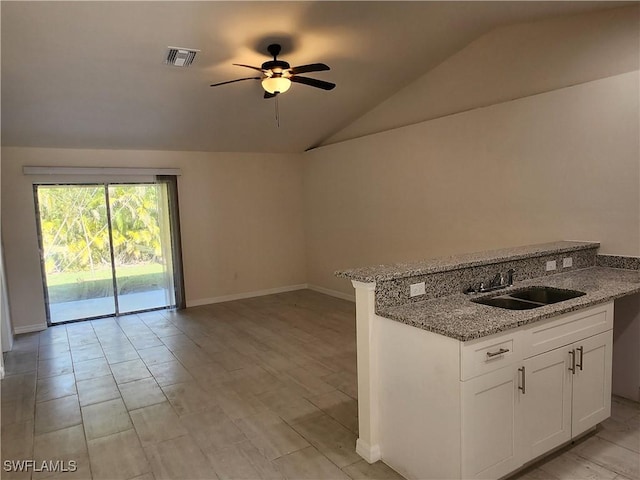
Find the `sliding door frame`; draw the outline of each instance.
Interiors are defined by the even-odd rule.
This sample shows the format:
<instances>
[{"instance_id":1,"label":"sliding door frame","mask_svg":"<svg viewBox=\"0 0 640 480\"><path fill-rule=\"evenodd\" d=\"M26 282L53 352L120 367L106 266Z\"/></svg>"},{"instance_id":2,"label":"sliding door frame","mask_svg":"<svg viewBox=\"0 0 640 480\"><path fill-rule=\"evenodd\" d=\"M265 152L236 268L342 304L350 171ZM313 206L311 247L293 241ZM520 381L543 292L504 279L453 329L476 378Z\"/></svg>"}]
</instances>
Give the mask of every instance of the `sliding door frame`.
<instances>
[{"instance_id":1,"label":"sliding door frame","mask_svg":"<svg viewBox=\"0 0 640 480\"><path fill-rule=\"evenodd\" d=\"M104 183L104 194L106 206L106 213L108 230L108 234L110 247L109 251L112 276L112 281L114 297L115 316L119 316L120 312L119 307L116 266L115 263L115 249L113 243L113 235L111 209L109 191L109 184Z\"/></svg>"},{"instance_id":2,"label":"sliding door frame","mask_svg":"<svg viewBox=\"0 0 640 480\"><path fill-rule=\"evenodd\" d=\"M172 257L174 283L174 296L175 308L179 310L186 308L186 297L184 283L183 265L180 220L178 193L177 176L173 175L156 175L156 183L163 183L167 184L169 221L170 225Z\"/></svg>"},{"instance_id":3,"label":"sliding door frame","mask_svg":"<svg viewBox=\"0 0 640 480\"><path fill-rule=\"evenodd\" d=\"M47 326L52 326L50 315L50 310L49 305L50 305L47 281L46 268L44 256L44 250L40 210L40 204L38 196L38 187L42 184L34 184L32 185L35 208L36 226L38 246L40 261L42 280L43 292L43 296L45 304L45 313ZM58 184L50 184L56 186L63 186Z\"/></svg>"},{"instance_id":4,"label":"sliding door frame","mask_svg":"<svg viewBox=\"0 0 640 480\"><path fill-rule=\"evenodd\" d=\"M186 308L182 256L177 181L176 175L157 175L155 181L125 181L93 182L89 181L75 182L34 182L33 187L37 236L42 278L43 294L45 305L46 322L48 326L79 322L104 318L118 317L124 315L154 311ZM108 227L110 255L114 300L114 313L56 322L51 322L50 302L48 290L40 210L40 204L37 191L40 186L47 187L100 186L104 187ZM149 185L155 183L164 183L167 187L167 193L172 259L172 267L174 298L174 304L162 307L149 308L121 314L119 310L116 272L109 190L109 185Z\"/></svg>"}]
</instances>

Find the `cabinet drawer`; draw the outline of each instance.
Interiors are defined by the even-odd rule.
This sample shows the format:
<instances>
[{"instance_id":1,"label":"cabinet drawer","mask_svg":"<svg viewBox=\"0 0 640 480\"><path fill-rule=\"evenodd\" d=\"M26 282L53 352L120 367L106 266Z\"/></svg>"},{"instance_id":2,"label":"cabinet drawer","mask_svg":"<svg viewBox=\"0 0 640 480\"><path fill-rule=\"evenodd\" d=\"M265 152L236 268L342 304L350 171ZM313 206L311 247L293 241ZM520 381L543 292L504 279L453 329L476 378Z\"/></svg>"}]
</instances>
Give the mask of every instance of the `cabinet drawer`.
<instances>
[{"instance_id":1,"label":"cabinet drawer","mask_svg":"<svg viewBox=\"0 0 640 480\"><path fill-rule=\"evenodd\" d=\"M508 333L502 333L463 343L461 343L461 374L460 379L463 381L485 373L490 372L509 365L522 359L522 330L513 330Z\"/></svg>"},{"instance_id":2,"label":"cabinet drawer","mask_svg":"<svg viewBox=\"0 0 640 480\"><path fill-rule=\"evenodd\" d=\"M524 358L527 358L556 348L561 347L608 330L613 328L613 302L604 304L573 312L537 322L525 328L523 339Z\"/></svg>"}]
</instances>

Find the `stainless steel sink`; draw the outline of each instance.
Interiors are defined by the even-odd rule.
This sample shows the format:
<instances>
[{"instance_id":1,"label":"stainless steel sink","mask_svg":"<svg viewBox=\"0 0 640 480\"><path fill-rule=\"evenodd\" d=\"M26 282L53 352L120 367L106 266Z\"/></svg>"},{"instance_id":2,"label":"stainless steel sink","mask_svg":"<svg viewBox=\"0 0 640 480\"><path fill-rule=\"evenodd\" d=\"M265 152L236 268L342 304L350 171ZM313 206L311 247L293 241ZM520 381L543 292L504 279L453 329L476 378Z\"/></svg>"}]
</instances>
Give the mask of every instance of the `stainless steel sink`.
<instances>
[{"instance_id":1,"label":"stainless steel sink","mask_svg":"<svg viewBox=\"0 0 640 480\"><path fill-rule=\"evenodd\" d=\"M488 297L484 297L476 299L472 299L473 302L496 307L513 310L524 310L537 308L575 298L586 294L585 292L541 286L532 286L503 295Z\"/></svg>"},{"instance_id":2,"label":"stainless steel sink","mask_svg":"<svg viewBox=\"0 0 640 480\"><path fill-rule=\"evenodd\" d=\"M537 303L515 299L505 295L501 295L501 296L477 299L472 299L473 302L496 307L513 310L523 310L537 308L544 305Z\"/></svg>"},{"instance_id":3,"label":"stainless steel sink","mask_svg":"<svg viewBox=\"0 0 640 480\"><path fill-rule=\"evenodd\" d=\"M509 294L511 297L532 302L546 304L552 304L586 295L585 292L541 286L535 286Z\"/></svg>"}]
</instances>

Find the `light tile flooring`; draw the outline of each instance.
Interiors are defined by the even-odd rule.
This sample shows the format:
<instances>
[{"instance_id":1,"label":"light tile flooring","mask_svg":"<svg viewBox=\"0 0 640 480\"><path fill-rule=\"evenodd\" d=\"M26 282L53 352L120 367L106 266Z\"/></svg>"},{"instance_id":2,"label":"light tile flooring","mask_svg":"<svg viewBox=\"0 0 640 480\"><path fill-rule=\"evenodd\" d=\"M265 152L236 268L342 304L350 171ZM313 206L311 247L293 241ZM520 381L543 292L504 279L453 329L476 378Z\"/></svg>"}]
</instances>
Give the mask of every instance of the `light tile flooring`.
<instances>
[{"instance_id":1,"label":"light tile flooring","mask_svg":"<svg viewBox=\"0 0 640 480\"><path fill-rule=\"evenodd\" d=\"M612 401L612 416L597 426L595 432L588 434L569 445L533 464L521 472L513 476L511 480L638 480L640 476L640 407L638 403L613 396Z\"/></svg>"},{"instance_id":2,"label":"light tile flooring","mask_svg":"<svg viewBox=\"0 0 640 480\"><path fill-rule=\"evenodd\" d=\"M31 472L2 472L2 478L135 479L402 479L381 462L369 465L354 452L357 429L357 402L354 304L306 290L188 309L180 312L163 311L52 327L44 332L18 336L14 350L5 356L6 377L2 382L2 459L75 460L79 468L75 473ZM517 475L518 479L638 479L640 415L637 404L614 398L613 417L602 424L596 434Z\"/></svg>"}]
</instances>

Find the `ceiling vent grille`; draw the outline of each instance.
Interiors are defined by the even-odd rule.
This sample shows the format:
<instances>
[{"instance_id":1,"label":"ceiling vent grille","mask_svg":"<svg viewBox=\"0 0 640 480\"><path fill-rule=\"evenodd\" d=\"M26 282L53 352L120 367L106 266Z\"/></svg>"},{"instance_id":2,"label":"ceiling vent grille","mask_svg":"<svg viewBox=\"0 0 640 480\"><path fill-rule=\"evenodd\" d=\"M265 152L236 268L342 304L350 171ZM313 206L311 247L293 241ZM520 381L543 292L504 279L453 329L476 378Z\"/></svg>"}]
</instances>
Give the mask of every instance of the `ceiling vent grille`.
<instances>
[{"instance_id":1,"label":"ceiling vent grille","mask_svg":"<svg viewBox=\"0 0 640 480\"><path fill-rule=\"evenodd\" d=\"M187 67L192 64L196 54L201 50L178 47L168 47L167 56L166 54L165 62L166 64L175 66L180 67Z\"/></svg>"}]
</instances>

